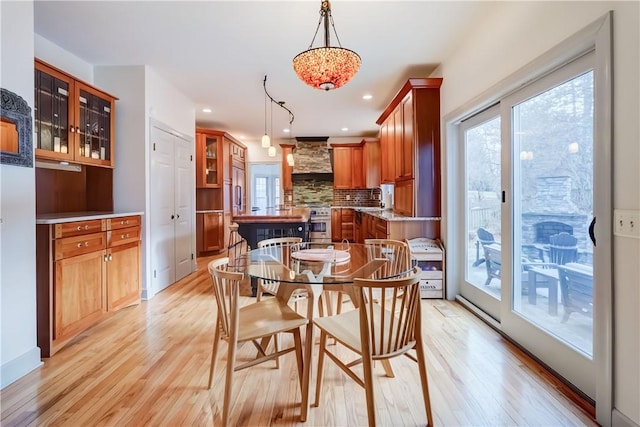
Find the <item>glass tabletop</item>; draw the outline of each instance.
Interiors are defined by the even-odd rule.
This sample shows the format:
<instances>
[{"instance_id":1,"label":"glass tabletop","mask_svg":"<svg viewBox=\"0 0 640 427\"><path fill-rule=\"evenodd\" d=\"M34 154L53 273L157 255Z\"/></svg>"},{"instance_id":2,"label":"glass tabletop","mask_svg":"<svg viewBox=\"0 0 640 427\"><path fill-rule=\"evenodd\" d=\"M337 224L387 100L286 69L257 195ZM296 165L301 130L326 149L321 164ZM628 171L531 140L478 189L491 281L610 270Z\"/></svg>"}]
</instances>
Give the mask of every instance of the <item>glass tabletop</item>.
<instances>
[{"instance_id":1,"label":"glass tabletop","mask_svg":"<svg viewBox=\"0 0 640 427\"><path fill-rule=\"evenodd\" d=\"M260 248L252 250L240 257L231 264L236 271L241 271L253 278L288 283L334 284L339 285L352 283L354 278L367 278L374 277L381 279L397 276L408 272L410 268L405 271L398 271L388 268L397 257L405 257L406 253L398 253L393 249L380 250L372 245L343 242L321 243L304 242L285 246Z\"/></svg>"}]
</instances>

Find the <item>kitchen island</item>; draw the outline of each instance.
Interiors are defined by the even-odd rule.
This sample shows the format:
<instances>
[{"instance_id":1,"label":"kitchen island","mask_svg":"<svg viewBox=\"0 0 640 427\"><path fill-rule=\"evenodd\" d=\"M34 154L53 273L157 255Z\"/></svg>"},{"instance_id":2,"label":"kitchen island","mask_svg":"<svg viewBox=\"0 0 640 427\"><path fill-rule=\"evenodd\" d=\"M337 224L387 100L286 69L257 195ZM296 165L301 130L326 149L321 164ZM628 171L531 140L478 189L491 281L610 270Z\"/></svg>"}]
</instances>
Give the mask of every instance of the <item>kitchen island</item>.
<instances>
[{"instance_id":1,"label":"kitchen island","mask_svg":"<svg viewBox=\"0 0 640 427\"><path fill-rule=\"evenodd\" d=\"M249 248L253 249L257 248L257 243L262 240L279 237L301 237L303 241L309 241L309 222L310 212L309 208L293 208L273 208L257 210L243 215L237 215L233 217L233 221L238 224L238 232L247 242ZM257 283L252 278L252 295L255 296L257 288Z\"/></svg>"},{"instance_id":2,"label":"kitchen island","mask_svg":"<svg viewBox=\"0 0 640 427\"><path fill-rule=\"evenodd\" d=\"M259 241L266 239L278 237L301 237L304 241L308 240L309 228L308 224L310 212L308 208L293 208L279 209L271 208L258 210L242 215L237 215L233 217L233 221L239 225L238 232L247 242L250 248L255 249Z\"/></svg>"}]
</instances>

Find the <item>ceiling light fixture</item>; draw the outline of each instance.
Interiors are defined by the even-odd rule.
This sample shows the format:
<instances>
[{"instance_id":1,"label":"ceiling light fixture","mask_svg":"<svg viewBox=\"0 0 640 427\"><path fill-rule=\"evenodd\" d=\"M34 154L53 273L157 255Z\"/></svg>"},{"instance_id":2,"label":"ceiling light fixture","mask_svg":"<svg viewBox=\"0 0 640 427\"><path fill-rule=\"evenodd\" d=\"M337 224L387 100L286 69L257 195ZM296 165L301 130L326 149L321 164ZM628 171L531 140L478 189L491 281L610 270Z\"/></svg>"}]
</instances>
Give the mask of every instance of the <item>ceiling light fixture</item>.
<instances>
[{"instance_id":1,"label":"ceiling light fixture","mask_svg":"<svg viewBox=\"0 0 640 427\"><path fill-rule=\"evenodd\" d=\"M202 112L206 113L210 113L212 112L211 108L204 108L203 107Z\"/></svg>"},{"instance_id":2,"label":"ceiling light fixture","mask_svg":"<svg viewBox=\"0 0 640 427\"><path fill-rule=\"evenodd\" d=\"M271 144L270 138L268 134L267 133L267 103L266 80L266 74L264 79L263 86L265 87L264 110L264 135L262 136L261 143L262 148L269 148Z\"/></svg>"},{"instance_id":3,"label":"ceiling light fixture","mask_svg":"<svg viewBox=\"0 0 640 427\"><path fill-rule=\"evenodd\" d=\"M321 1L320 18L314 36L308 49L294 57L293 62L294 71L303 82L314 88L327 91L341 87L353 78L360 68L361 58L356 52L342 47L334 24L329 1ZM324 23L324 47L312 48L313 44L317 35L321 23ZM329 20L338 42L338 47L330 47L330 39Z\"/></svg>"},{"instance_id":4,"label":"ceiling light fixture","mask_svg":"<svg viewBox=\"0 0 640 427\"><path fill-rule=\"evenodd\" d=\"M263 81L263 85L265 96L265 134L262 139L262 147L268 148L268 156L272 157L276 157L276 148L271 143L271 139L267 133L266 117L267 117L266 99L268 97L270 101L271 113L271 137L273 137L273 104L277 105L288 112L289 116L289 129L291 129L294 119L294 115L291 110L284 105L286 101L276 101L268 92L266 86L267 77L266 74ZM268 141L268 145L265 146L265 136Z\"/></svg>"}]
</instances>

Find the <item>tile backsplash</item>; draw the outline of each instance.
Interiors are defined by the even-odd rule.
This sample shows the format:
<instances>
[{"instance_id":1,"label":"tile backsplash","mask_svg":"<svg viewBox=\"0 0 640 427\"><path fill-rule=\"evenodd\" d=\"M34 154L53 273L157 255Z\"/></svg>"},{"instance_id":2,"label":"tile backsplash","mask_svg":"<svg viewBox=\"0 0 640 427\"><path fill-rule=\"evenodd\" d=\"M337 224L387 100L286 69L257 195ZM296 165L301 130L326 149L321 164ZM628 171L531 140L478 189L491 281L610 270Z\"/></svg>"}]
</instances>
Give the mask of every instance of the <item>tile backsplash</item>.
<instances>
[{"instance_id":1,"label":"tile backsplash","mask_svg":"<svg viewBox=\"0 0 640 427\"><path fill-rule=\"evenodd\" d=\"M284 190L284 196L285 204L300 205L320 205L343 206L372 207L379 207L381 202L381 191L379 188L367 189L335 190L331 182L307 180L294 182L293 190Z\"/></svg>"},{"instance_id":2,"label":"tile backsplash","mask_svg":"<svg viewBox=\"0 0 640 427\"><path fill-rule=\"evenodd\" d=\"M380 188L374 188L372 189L360 189L338 190L333 190L333 206L346 206L369 207L379 207L381 202L380 198L381 196L381 192Z\"/></svg>"}]
</instances>

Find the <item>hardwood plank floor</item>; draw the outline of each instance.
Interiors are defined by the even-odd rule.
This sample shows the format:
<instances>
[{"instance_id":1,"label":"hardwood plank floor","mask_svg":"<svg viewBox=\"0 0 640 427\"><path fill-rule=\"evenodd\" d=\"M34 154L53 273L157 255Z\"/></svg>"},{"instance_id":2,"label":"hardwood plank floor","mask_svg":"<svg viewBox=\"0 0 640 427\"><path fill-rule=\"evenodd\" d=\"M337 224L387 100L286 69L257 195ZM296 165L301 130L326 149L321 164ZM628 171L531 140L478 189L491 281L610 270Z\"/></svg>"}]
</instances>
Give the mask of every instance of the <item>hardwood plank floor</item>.
<instances>
[{"instance_id":1,"label":"hardwood plank floor","mask_svg":"<svg viewBox=\"0 0 640 427\"><path fill-rule=\"evenodd\" d=\"M150 301L125 309L84 333L38 369L0 391L1 421L2 426L52 425L59 426L139 426L200 426L221 425L220 408L224 378L224 355L218 361L212 390L206 390L215 315L215 305L205 259L200 259L198 272L164 290ZM436 425L453 426L498 426L509 425L552 426L596 425L591 416L563 394L568 390L540 366L455 302L423 299L423 319L432 407ZM262 364L236 373L230 424L252 426L279 425L339 426L367 424L364 390L327 360L320 407L311 407L306 424L299 423L301 393L297 381L294 354L287 354L281 361L280 369L276 370L273 363ZM385 378L382 366L377 365L375 383L377 419L379 425L426 425L416 364L406 357L392 360L396 378ZM239 357L250 358L256 355L254 347L248 343L239 352ZM438 304L445 304L447 316L434 307ZM312 376L312 394L316 377Z\"/></svg>"}]
</instances>

